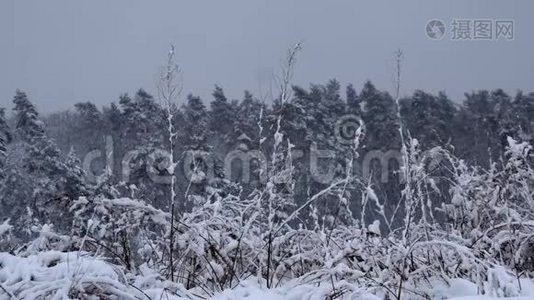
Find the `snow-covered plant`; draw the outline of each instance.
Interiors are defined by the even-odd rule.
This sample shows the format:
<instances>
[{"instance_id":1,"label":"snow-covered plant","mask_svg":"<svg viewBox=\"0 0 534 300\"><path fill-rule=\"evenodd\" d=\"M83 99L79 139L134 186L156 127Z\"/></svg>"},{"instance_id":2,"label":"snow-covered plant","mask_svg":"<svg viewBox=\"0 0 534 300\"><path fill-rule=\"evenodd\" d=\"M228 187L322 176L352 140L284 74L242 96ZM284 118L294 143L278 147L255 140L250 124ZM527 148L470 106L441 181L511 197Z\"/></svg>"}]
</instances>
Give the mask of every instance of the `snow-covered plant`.
<instances>
[{"instance_id":1,"label":"snow-covered plant","mask_svg":"<svg viewBox=\"0 0 534 300\"><path fill-rule=\"evenodd\" d=\"M167 59L167 63L163 71L158 87L159 96L166 113L167 125L166 132L168 140L168 164L167 171L170 177L170 197L169 206L171 218L169 234L169 259L168 266L170 279L174 281L174 251L175 229L174 222L176 218L176 178L175 173L177 164L175 154L175 142L177 133L175 128L174 119L177 112L177 107L176 102L180 97L182 86L179 80L180 70L174 60L175 52L175 48L172 44Z\"/></svg>"},{"instance_id":2,"label":"snow-covered plant","mask_svg":"<svg viewBox=\"0 0 534 300\"><path fill-rule=\"evenodd\" d=\"M262 230L262 239L266 241L267 245L266 266L261 271L266 279L267 287L271 287L273 282L273 243L277 228L283 220L287 220L288 216L287 212L294 203L293 192L295 182L293 177L294 169L291 154L293 145L289 139L284 142L284 135L281 129L282 116L280 112L276 119L274 137L274 142L271 157L271 168L261 172L268 172L268 176L269 180L266 184L263 190L256 193L255 200L257 207L265 218L263 222L266 226ZM291 99L290 90L290 86L293 78L295 65L298 53L303 47L298 43L288 50L286 59L282 64L281 76L277 78L280 90L279 101L282 108ZM263 140L260 133L260 147Z\"/></svg>"},{"instance_id":3,"label":"snow-covered plant","mask_svg":"<svg viewBox=\"0 0 534 300\"><path fill-rule=\"evenodd\" d=\"M11 231L13 227L13 226L9 224L10 219L6 219L0 225L0 251L7 251L13 250L8 248L10 248L10 243L13 237L12 236Z\"/></svg>"},{"instance_id":4,"label":"snow-covered plant","mask_svg":"<svg viewBox=\"0 0 534 300\"><path fill-rule=\"evenodd\" d=\"M37 236L16 250L17 254L20 255L25 256L38 254L39 252L52 250L57 251L69 251L74 249L75 240L70 237L71 236L60 233L55 229L53 224L46 224L42 225L37 223L31 227L32 234Z\"/></svg>"},{"instance_id":5,"label":"snow-covered plant","mask_svg":"<svg viewBox=\"0 0 534 300\"><path fill-rule=\"evenodd\" d=\"M93 198L81 197L72 205L71 210L74 214L73 235L76 240L78 249L102 254L113 259L117 263L122 265L129 270L133 270L139 265L144 263L161 267L162 260L169 256L166 244L167 240L166 234L170 231L170 215L140 200L125 198L108 199L98 196Z\"/></svg>"},{"instance_id":6,"label":"snow-covered plant","mask_svg":"<svg viewBox=\"0 0 534 300\"><path fill-rule=\"evenodd\" d=\"M258 253L262 245L259 238L261 233L257 224L258 216L254 202L231 195L222 196L219 189L208 188L208 198L195 197L196 204L190 212L183 213L180 221L176 223L177 239L174 248L176 252L176 259L177 280L182 283L188 288L199 287L208 290L221 290L235 286L245 277L255 273L258 269Z\"/></svg>"},{"instance_id":7,"label":"snow-covered plant","mask_svg":"<svg viewBox=\"0 0 534 300\"><path fill-rule=\"evenodd\" d=\"M195 299L194 295L186 291L179 285L164 281L149 270L145 270L139 275L124 273L123 269L113 265L101 258L92 256L88 253L72 252L45 251L23 257L11 255L7 253L0 253L0 298L7 299L126 299L130 300L139 299L157 299L161 298L174 300Z\"/></svg>"}]
</instances>

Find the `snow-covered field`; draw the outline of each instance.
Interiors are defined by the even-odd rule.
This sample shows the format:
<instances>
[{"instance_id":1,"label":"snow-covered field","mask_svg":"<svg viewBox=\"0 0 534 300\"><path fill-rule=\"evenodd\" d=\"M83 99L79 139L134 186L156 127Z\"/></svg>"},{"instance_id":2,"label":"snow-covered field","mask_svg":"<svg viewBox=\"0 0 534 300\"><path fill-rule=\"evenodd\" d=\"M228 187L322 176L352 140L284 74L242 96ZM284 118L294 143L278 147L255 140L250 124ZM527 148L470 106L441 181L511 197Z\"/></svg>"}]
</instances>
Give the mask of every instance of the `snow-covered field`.
<instances>
[{"instance_id":1,"label":"snow-covered field","mask_svg":"<svg viewBox=\"0 0 534 300\"><path fill-rule=\"evenodd\" d=\"M118 268L102 260L83 253L74 252L66 253L49 251L26 257L18 257L5 253L0 253L0 299L168 299L202 299L206 297L192 291L185 291L182 286L167 282L158 275L146 269L136 276L125 274ZM298 285L289 283L283 286L271 289L264 288L254 280L250 279L238 284L235 288L225 290L210 297L215 300L238 300L242 299L257 300L309 300L332 299L332 286ZM443 283L435 283L432 288L424 287L414 288L414 291L430 292L432 299L478 300L501 299L493 295L478 295L477 285L466 280L454 279L447 285ZM345 283L347 289L340 288L339 299L384 300L384 295L370 293L362 289L354 288L353 284ZM524 300L534 299L534 282L527 280L521 280L521 296L506 299ZM423 299L415 295L406 294L402 299ZM342 288L344 283L339 283L335 285Z\"/></svg>"}]
</instances>

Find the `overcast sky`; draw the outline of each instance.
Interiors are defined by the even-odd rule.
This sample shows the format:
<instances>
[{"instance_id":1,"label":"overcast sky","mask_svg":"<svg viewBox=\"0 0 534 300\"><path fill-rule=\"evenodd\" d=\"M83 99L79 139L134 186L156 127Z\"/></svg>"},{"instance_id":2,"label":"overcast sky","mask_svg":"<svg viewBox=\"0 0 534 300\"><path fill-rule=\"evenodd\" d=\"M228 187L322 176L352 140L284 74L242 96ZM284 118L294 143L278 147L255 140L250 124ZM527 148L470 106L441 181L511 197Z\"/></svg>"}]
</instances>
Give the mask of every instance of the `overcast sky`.
<instances>
[{"instance_id":1,"label":"overcast sky","mask_svg":"<svg viewBox=\"0 0 534 300\"><path fill-rule=\"evenodd\" d=\"M321 83L335 77L344 85L352 83L359 89L367 78L383 89L393 91L393 52L401 47L405 54L402 94L407 94L417 88L433 92L444 90L453 100L462 100L463 93L478 89L502 88L514 94L517 90L534 91L534 0L416 1L297 0L155 1L114 0L64 1L49 0L45 1L1 0L0 5L0 107L12 107L11 101L17 87L26 91L41 111L49 112L72 106L75 102L92 101L100 106L116 100L122 92L134 93L140 86L155 94L155 84L159 68L164 63L170 42L176 45L177 58L183 70L185 93L193 92L209 101L214 84L222 85L229 98L240 98L245 88L256 94L268 90L270 80L287 48L300 39L305 48L299 57L294 83L306 86L311 82ZM515 19L515 41L451 41L451 23L455 19ZM431 40L425 34L425 26L430 19L441 19L446 23L448 31L442 40Z\"/></svg>"}]
</instances>

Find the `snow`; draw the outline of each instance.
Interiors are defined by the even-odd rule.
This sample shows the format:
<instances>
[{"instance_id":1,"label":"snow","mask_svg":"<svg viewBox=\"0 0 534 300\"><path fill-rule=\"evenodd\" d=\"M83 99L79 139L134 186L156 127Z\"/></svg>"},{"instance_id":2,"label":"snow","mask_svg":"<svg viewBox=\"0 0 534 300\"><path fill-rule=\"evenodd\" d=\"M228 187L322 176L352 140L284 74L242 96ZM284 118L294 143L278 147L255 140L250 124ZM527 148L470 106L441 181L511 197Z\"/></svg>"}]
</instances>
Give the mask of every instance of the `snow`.
<instances>
[{"instance_id":1,"label":"snow","mask_svg":"<svg viewBox=\"0 0 534 300\"><path fill-rule=\"evenodd\" d=\"M66 252L49 251L25 257L19 257L6 253L0 253L0 300L9 299L75 299L79 298L88 299L116 299L141 299L147 295L153 295L152 299L159 299L160 295L167 294L164 298L177 300L186 299L175 296L165 290L173 290L166 286L158 286L149 274L142 279L138 279L132 284L127 281L125 274L118 268L108 263L101 258L93 257L85 253L75 252ZM152 286L143 291L134 284L142 284L151 281Z\"/></svg>"},{"instance_id":2,"label":"snow","mask_svg":"<svg viewBox=\"0 0 534 300\"><path fill-rule=\"evenodd\" d=\"M492 297L486 296L482 296L478 295L480 296L469 296L465 297L449 298L449 300L486 300L503 299L501 298ZM511 300L532 300L532 297L508 297L504 299Z\"/></svg>"},{"instance_id":3,"label":"snow","mask_svg":"<svg viewBox=\"0 0 534 300\"><path fill-rule=\"evenodd\" d=\"M448 284L438 280L430 280L432 287L426 286L420 286L414 290L426 290L431 291L430 293L431 299L467 300L491 300L496 299L519 300L530 300L534 299L534 282L529 280L523 279L520 280L522 289L519 296L515 297L501 297L494 295L480 295L476 284L464 279L455 278L449 280ZM411 295L411 297L407 297L407 299L421 299Z\"/></svg>"},{"instance_id":4,"label":"snow","mask_svg":"<svg viewBox=\"0 0 534 300\"><path fill-rule=\"evenodd\" d=\"M331 286L319 286L303 285L292 287L283 287L271 289L263 288L251 281L249 281L241 284L234 289L225 291L213 297L212 300L294 300L319 300L328 299L328 296L332 293ZM356 290L348 293L343 299L377 300L381 300L378 297L363 291Z\"/></svg>"},{"instance_id":5,"label":"snow","mask_svg":"<svg viewBox=\"0 0 534 300\"><path fill-rule=\"evenodd\" d=\"M0 225L0 237L5 234L9 232L12 228L11 224L10 226L9 223L9 219L7 219L1 224Z\"/></svg>"},{"instance_id":6,"label":"snow","mask_svg":"<svg viewBox=\"0 0 534 300\"><path fill-rule=\"evenodd\" d=\"M380 222L379 220L375 220L373 223L368 226L368 230L370 233L374 233L374 234L378 235L382 234L380 232Z\"/></svg>"},{"instance_id":7,"label":"snow","mask_svg":"<svg viewBox=\"0 0 534 300\"><path fill-rule=\"evenodd\" d=\"M74 298L95 299L101 298L138 299L146 298L179 300L188 299L201 299L197 293L185 291L181 285L163 280L159 274L146 266L141 266L138 275L126 274L101 258L90 256L86 253L47 251L25 257L19 257L6 253L0 253L0 300L7 299L70 299ZM241 282L232 289L228 289L206 298L214 300L323 300L332 295L332 284L310 285L289 282L273 289L268 289L256 280L250 279ZM447 283L437 280L430 280L431 286L420 286L414 289L430 291L433 299L470 300L483 300L504 299L493 295L477 295L477 285L464 279L452 279ZM339 299L382 300L384 295L370 293L363 288L342 281L335 283L336 290L344 292ZM509 300L521 300L534 299L534 282L526 279L520 279L522 290L519 297L505 298ZM405 293L403 299L422 299L417 296Z\"/></svg>"},{"instance_id":8,"label":"snow","mask_svg":"<svg viewBox=\"0 0 534 300\"><path fill-rule=\"evenodd\" d=\"M49 251L26 257L19 257L13 256L7 253L0 253L0 283L5 290L20 299L42 299L45 297L51 299L66 299L73 290L86 288L90 285L100 285L104 286L108 285L111 290L120 290L124 287L120 283L119 274L108 264L103 261L78 253L64 253L53 251Z\"/></svg>"}]
</instances>

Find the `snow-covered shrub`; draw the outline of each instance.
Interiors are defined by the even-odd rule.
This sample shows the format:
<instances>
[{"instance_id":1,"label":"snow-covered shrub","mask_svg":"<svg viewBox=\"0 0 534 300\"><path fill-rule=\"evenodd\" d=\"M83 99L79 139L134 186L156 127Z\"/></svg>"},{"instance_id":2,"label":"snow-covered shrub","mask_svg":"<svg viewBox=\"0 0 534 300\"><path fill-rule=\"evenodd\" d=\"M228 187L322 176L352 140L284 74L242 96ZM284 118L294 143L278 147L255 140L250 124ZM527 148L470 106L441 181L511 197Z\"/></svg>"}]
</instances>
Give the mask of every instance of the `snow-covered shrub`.
<instances>
[{"instance_id":1,"label":"snow-covered shrub","mask_svg":"<svg viewBox=\"0 0 534 300\"><path fill-rule=\"evenodd\" d=\"M101 258L82 252L68 252L45 251L25 257L15 256L5 253L0 253L0 299L23 299L33 299L37 300L52 299L133 299L169 299L174 300L193 299L194 296L187 292L180 286L170 282L166 282L146 270L138 275L125 274L121 268L107 262Z\"/></svg>"},{"instance_id":2,"label":"snow-covered shrub","mask_svg":"<svg viewBox=\"0 0 534 300\"><path fill-rule=\"evenodd\" d=\"M129 270L135 269L136 265L144 263L155 265L160 264L164 256L169 254L165 252L166 246L166 233L169 229L169 214L139 200L127 198L108 199L100 197L90 198L82 197L75 202L71 208L75 216L73 233L77 240L79 249L85 251L90 250L99 254L104 254L125 267Z\"/></svg>"},{"instance_id":3,"label":"snow-covered shrub","mask_svg":"<svg viewBox=\"0 0 534 300\"><path fill-rule=\"evenodd\" d=\"M10 221L11 220L7 219L2 223L0 225L0 251L7 252L13 249L10 249L11 245L10 244L13 237L12 236L11 231L13 227L14 226L10 225Z\"/></svg>"},{"instance_id":4,"label":"snow-covered shrub","mask_svg":"<svg viewBox=\"0 0 534 300\"><path fill-rule=\"evenodd\" d=\"M243 274L249 274L257 269L257 258L255 250L262 246L257 242L259 234L257 224L254 204L250 201L240 199L232 195L220 196L217 190L209 189L210 196L204 199L198 197L191 212L183 213L177 223L177 236L175 248L176 256L177 281L181 282L188 288L199 286L213 290L217 290L231 287L239 282Z\"/></svg>"},{"instance_id":5,"label":"snow-covered shrub","mask_svg":"<svg viewBox=\"0 0 534 300\"><path fill-rule=\"evenodd\" d=\"M71 238L71 236L60 233L56 231L53 224L46 224L44 225L36 224L31 227L32 234L36 236L36 237L23 245L17 251L18 255L26 256L31 255L38 254L39 252L51 250L58 251L70 251L74 250L75 239Z\"/></svg>"},{"instance_id":6,"label":"snow-covered shrub","mask_svg":"<svg viewBox=\"0 0 534 300\"><path fill-rule=\"evenodd\" d=\"M0 253L0 283L3 289L12 299L86 299L90 297L97 297L101 299L111 299L115 297L125 297L129 298L127 289L121 274L112 266L85 254L75 253L64 253L52 251L26 257L17 257L4 253Z\"/></svg>"},{"instance_id":7,"label":"snow-covered shrub","mask_svg":"<svg viewBox=\"0 0 534 300\"><path fill-rule=\"evenodd\" d=\"M467 167L463 161L457 161L455 165L454 184L451 188L452 198L451 203L444 206L454 231L457 235L470 240L470 246L481 259L491 258L519 272L527 271L533 272L534 253L532 251L534 229L533 218L534 173L529 157L531 146L526 142L519 143L509 137L505 160L501 169L495 164L487 171L473 167Z\"/></svg>"}]
</instances>

